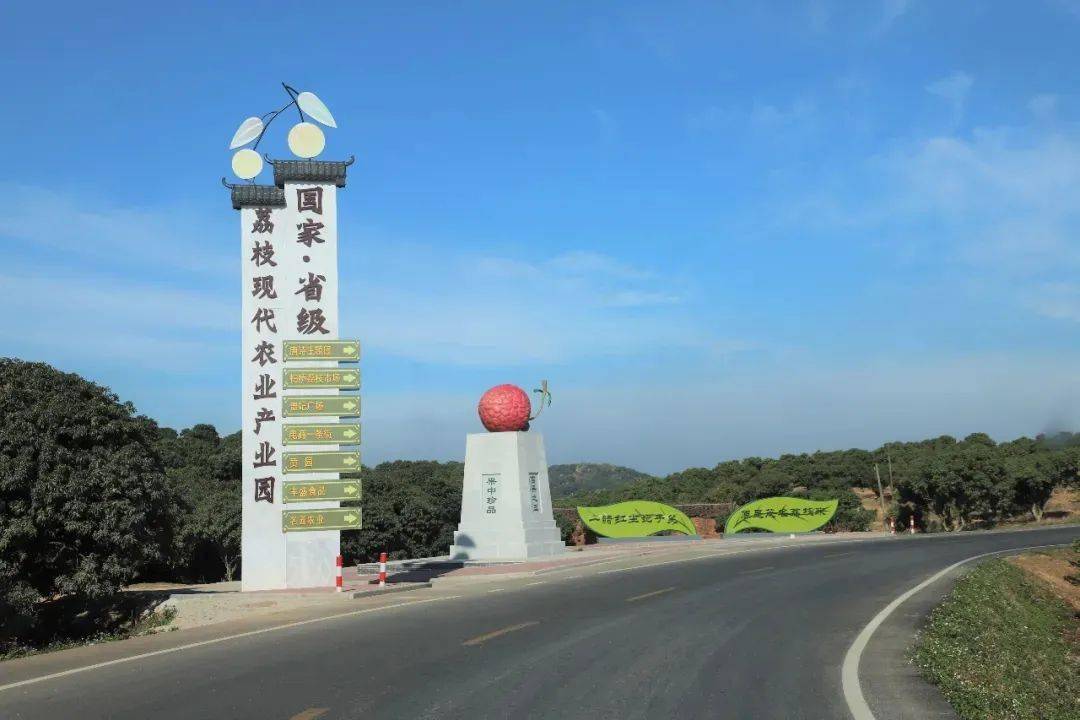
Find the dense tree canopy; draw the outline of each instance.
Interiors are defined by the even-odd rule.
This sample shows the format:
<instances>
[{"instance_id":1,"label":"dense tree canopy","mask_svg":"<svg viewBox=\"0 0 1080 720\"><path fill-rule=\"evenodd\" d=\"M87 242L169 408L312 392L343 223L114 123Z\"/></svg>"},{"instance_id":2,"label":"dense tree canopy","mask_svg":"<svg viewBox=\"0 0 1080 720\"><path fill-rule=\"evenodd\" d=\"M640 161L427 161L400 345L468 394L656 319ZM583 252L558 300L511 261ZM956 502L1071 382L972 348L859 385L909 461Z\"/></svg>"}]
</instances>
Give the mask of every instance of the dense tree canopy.
<instances>
[{"instance_id":1,"label":"dense tree canopy","mask_svg":"<svg viewBox=\"0 0 1080 720\"><path fill-rule=\"evenodd\" d=\"M363 531L342 533L343 554L350 560L365 562L377 560L380 552L387 551L394 558L417 558L446 554L459 521L463 478L463 464L454 462L395 461L364 469L361 475L362 487Z\"/></svg>"},{"instance_id":2,"label":"dense tree canopy","mask_svg":"<svg viewBox=\"0 0 1080 720\"><path fill-rule=\"evenodd\" d=\"M139 567L160 561L163 541L168 535L163 465L154 445L158 434L152 420L136 415L132 406L121 402L108 389L45 365L0 358L0 623L7 632L20 632L32 625L44 601L72 595L93 599L109 596L134 578Z\"/></svg>"},{"instance_id":3,"label":"dense tree canopy","mask_svg":"<svg viewBox=\"0 0 1080 720\"><path fill-rule=\"evenodd\" d=\"M214 581L220 578L233 579L239 570L241 534L241 437L239 432L221 438L213 425L199 424L179 433L169 428L162 429L156 446L165 465L171 522L173 529L167 562L159 571L163 576L191 581Z\"/></svg>"}]
</instances>

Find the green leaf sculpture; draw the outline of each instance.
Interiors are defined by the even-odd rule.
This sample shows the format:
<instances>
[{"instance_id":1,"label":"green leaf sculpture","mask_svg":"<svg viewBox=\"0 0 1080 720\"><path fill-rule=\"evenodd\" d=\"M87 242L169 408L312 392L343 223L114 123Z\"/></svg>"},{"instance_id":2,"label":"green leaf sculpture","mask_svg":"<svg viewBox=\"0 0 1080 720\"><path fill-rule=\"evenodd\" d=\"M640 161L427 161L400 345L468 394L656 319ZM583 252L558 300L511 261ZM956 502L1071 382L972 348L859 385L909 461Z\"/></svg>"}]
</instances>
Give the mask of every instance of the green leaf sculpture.
<instances>
[{"instance_id":1,"label":"green leaf sculpture","mask_svg":"<svg viewBox=\"0 0 1080 720\"><path fill-rule=\"evenodd\" d=\"M811 532L826 524L836 512L838 500L817 501L790 497L771 497L753 501L736 509L728 519L724 533L729 534L753 528L779 533Z\"/></svg>"},{"instance_id":2,"label":"green leaf sculpture","mask_svg":"<svg viewBox=\"0 0 1080 720\"><path fill-rule=\"evenodd\" d=\"M643 537L656 534L663 531L673 531L688 535L697 535L696 528L690 519L683 513L673 507L652 501L634 500L605 506L587 507L578 507L577 511L585 525L598 535L612 538Z\"/></svg>"}]
</instances>

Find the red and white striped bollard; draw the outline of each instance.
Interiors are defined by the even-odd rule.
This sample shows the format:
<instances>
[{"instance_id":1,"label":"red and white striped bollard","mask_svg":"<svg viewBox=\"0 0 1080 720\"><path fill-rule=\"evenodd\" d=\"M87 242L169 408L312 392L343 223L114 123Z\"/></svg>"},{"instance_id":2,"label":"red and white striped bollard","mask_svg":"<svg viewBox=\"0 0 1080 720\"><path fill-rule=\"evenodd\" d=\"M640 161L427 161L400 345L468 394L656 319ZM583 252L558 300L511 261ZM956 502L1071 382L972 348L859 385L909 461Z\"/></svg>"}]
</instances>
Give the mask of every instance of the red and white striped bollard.
<instances>
[{"instance_id":1,"label":"red and white striped bollard","mask_svg":"<svg viewBox=\"0 0 1080 720\"><path fill-rule=\"evenodd\" d=\"M891 517L890 517L889 522L890 528L890 532L891 536L896 534L895 525L895 519Z\"/></svg>"},{"instance_id":2,"label":"red and white striped bollard","mask_svg":"<svg viewBox=\"0 0 1080 720\"><path fill-rule=\"evenodd\" d=\"M915 534L915 528L914 517L913 514L910 518L909 530L909 534Z\"/></svg>"},{"instance_id":3,"label":"red and white striped bollard","mask_svg":"<svg viewBox=\"0 0 1080 720\"><path fill-rule=\"evenodd\" d=\"M336 558L337 575L335 580L336 592L343 592L343 556L339 554Z\"/></svg>"},{"instance_id":4,"label":"red and white striped bollard","mask_svg":"<svg viewBox=\"0 0 1080 720\"><path fill-rule=\"evenodd\" d=\"M379 562L379 580L378 584L380 588L385 587L387 574L387 552L381 552Z\"/></svg>"}]
</instances>

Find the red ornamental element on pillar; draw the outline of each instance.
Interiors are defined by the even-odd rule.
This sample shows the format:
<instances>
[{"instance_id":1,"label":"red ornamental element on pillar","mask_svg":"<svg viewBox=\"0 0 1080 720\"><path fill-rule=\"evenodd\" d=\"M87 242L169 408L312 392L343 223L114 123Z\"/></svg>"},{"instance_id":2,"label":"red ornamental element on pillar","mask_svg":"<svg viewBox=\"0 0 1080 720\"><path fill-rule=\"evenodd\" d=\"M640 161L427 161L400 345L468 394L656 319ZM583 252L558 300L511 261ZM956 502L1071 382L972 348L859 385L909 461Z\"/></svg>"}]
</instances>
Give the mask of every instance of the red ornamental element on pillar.
<instances>
[{"instance_id":1,"label":"red ornamental element on pillar","mask_svg":"<svg viewBox=\"0 0 1080 720\"><path fill-rule=\"evenodd\" d=\"M528 429L531 411L531 405L528 395L520 388L511 384L502 384L487 390L482 396L478 405L478 412L482 423L487 430L493 432L520 431Z\"/></svg>"}]
</instances>

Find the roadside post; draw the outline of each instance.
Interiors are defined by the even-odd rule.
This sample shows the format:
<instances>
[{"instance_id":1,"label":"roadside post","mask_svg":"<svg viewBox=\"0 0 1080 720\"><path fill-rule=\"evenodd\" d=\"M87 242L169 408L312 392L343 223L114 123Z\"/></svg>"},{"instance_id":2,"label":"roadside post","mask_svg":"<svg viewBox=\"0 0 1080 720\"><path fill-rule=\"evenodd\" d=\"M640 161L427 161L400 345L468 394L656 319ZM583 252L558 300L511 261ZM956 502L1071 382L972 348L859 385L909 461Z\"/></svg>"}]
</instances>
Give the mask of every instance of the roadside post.
<instances>
[{"instance_id":1,"label":"roadside post","mask_svg":"<svg viewBox=\"0 0 1080 720\"><path fill-rule=\"evenodd\" d=\"M379 561L379 572L378 583L380 588L385 587L387 575L387 553L381 551Z\"/></svg>"}]
</instances>

